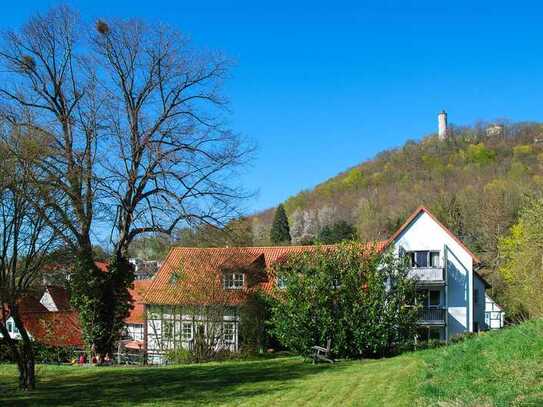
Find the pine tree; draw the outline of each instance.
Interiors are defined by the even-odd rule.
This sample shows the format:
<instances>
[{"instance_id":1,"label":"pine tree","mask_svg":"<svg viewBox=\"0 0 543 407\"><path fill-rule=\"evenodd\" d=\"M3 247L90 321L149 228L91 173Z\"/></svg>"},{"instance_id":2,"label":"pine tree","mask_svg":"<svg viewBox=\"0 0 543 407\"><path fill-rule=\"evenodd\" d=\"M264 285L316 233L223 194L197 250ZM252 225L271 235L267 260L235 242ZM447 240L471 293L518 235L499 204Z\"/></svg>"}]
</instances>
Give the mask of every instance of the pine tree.
<instances>
[{"instance_id":1,"label":"pine tree","mask_svg":"<svg viewBox=\"0 0 543 407\"><path fill-rule=\"evenodd\" d=\"M290 230L287 215L285 210L282 204L279 204L275 212L274 218L270 234L270 238L273 244L283 244L291 242Z\"/></svg>"}]
</instances>

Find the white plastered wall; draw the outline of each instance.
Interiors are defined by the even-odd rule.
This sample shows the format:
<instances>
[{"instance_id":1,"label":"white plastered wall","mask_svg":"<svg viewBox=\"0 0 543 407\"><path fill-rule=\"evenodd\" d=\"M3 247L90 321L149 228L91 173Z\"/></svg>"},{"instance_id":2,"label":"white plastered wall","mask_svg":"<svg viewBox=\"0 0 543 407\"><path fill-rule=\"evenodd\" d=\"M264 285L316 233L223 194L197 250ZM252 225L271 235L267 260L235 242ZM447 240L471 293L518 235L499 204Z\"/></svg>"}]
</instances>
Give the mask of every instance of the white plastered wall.
<instances>
[{"instance_id":1,"label":"white plastered wall","mask_svg":"<svg viewBox=\"0 0 543 407\"><path fill-rule=\"evenodd\" d=\"M470 254L429 215L422 210L418 215L402 232L395 240L395 247L397 254L401 246L406 251L428 250L440 252L441 262L445 257L444 249L448 248L446 255L447 260L448 290L447 302L448 306L448 338L464 332L473 330L473 322L471 317L473 313L471 295L473 288L473 260Z\"/></svg>"}]
</instances>

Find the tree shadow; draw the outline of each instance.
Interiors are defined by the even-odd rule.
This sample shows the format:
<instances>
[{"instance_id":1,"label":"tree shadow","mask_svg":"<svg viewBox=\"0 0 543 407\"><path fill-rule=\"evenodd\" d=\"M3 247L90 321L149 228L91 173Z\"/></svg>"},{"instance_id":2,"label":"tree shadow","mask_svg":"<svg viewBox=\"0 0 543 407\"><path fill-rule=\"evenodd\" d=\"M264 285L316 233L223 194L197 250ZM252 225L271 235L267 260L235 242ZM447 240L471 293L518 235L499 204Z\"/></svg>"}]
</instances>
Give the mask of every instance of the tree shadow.
<instances>
[{"instance_id":1,"label":"tree shadow","mask_svg":"<svg viewBox=\"0 0 543 407\"><path fill-rule=\"evenodd\" d=\"M346 365L342 363L332 365L324 364L313 365L296 358L238 363L219 363L173 367L124 368L94 368L92 372L70 371L70 367L49 377L46 376L35 392L25 394L14 391L10 394L6 392L1 405L29 405L52 406L85 405L129 405L139 403L167 403L188 405L241 403L243 399L263 395L267 396L292 389L295 385L292 381L333 370L342 370Z\"/></svg>"}]
</instances>

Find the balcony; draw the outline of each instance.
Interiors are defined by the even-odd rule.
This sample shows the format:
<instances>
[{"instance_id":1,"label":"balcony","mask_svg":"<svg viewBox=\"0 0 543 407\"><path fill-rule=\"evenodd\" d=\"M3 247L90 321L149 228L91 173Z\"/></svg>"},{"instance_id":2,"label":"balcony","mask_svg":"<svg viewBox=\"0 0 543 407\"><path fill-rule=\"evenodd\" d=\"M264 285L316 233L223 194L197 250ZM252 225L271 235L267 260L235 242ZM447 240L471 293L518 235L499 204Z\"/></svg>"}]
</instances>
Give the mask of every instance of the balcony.
<instances>
[{"instance_id":1,"label":"balcony","mask_svg":"<svg viewBox=\"0 0 543 407\"><path fill-rule=\"evenodd\" d=\"M445 325L446 309L442 308L424 308L420 310L418 322L419 325Z\"/></svg>"},{"instance_id":2,"label":"balcony","mask_svg":"<svg viewBox=\"0 0 543 407\"><path fill-rule=\"evenodd\" d=\"M442 267L418 267L416 268L411 268L408 273L408 276L416 280L418 285L445 285L444 270Z\"/></svg>"}]
</instances>

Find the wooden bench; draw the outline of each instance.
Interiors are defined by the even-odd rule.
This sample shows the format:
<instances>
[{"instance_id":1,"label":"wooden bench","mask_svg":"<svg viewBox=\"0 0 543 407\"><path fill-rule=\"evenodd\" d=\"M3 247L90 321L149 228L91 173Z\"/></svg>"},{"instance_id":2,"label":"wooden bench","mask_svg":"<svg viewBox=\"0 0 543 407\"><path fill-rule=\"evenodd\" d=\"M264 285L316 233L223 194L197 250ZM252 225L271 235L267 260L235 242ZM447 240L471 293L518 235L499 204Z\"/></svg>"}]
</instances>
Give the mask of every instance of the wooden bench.
<instances>
[{"instance_id":1,"label":"wooden bench","mask_svg":"<svg viewBox=\"0 0 543 407\"><path fill-rule=\"evenodd\" d=\"M334 360L330 357L331 345L331 339L328 339L327 342L326 348L319 346L314 346L311 348L313 352L312 359L313 359L313 363L316 363L320 361L325 361L329 363L334 363Z\"/></svg>"}]
</instances>

